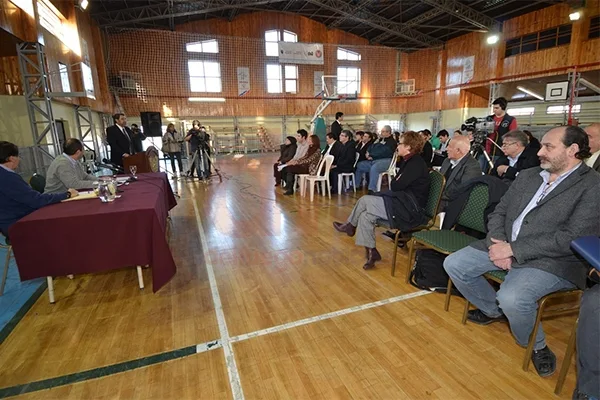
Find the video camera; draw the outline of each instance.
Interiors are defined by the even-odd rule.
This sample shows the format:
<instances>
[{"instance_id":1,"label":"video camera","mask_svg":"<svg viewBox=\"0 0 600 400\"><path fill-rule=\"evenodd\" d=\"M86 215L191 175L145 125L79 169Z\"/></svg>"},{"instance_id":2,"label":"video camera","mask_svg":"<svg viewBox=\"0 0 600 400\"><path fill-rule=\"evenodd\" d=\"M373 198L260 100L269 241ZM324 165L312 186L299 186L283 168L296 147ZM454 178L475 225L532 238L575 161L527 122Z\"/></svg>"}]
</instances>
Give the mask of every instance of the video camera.
<instances>
[{"instance_id":1,"label":"video camera","mask_svg":"<svg viewBox=\"0 0 600 400\"><path fill-rule=\"evenodd\" d=\"M461 125L461 130L466 131L473 131L473 146L482 146L487 139L489 133L493 132L495 128L495 124L492 116L488 116L483 118L473 117L466 120L464 124Z\"/></svg>"}]
</instances>

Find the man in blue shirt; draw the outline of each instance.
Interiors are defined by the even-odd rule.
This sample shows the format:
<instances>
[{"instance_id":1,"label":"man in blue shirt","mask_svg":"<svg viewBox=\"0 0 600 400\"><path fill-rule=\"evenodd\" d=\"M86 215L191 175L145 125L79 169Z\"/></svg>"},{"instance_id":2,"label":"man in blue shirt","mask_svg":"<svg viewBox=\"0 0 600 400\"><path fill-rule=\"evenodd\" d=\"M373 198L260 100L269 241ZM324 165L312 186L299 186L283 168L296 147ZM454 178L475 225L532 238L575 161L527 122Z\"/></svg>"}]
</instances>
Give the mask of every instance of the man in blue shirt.
<instances>
[{"instance_id":1,"label":"man in blue shirt","mask_svg":"<svg viewBox=\"0 0 600 400\"><path fill-rule=\"evenodd\" d=\"M0 141L0 232L7 237L10 226L22 218L36 210L43 207L78 195L77 191L73 189L69 189L65 192L54 194L41 194L30 187L15 171L18 167L20 161L18 147L11 143L4 141Z\"/></svg>"}]
</instances>

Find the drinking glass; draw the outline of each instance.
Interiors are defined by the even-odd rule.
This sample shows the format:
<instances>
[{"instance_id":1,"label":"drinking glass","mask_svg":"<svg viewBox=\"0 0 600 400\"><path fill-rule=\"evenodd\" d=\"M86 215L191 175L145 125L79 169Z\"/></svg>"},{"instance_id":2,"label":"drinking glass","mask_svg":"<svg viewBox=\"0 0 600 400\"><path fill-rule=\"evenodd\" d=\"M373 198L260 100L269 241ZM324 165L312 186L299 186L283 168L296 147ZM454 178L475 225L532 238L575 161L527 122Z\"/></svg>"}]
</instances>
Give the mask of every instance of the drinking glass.
<instances>
[{"instance_id":1,"label":"drinking glass","mask_svg":"<svg viewBox=\"0 0 600 400\"><path fill-rule=\"evenodd\" d=\"M131 165L129 168L132 175L134 179L135 179L137 171L137 166L135 165Z\"/></svg>"}]
</instances>

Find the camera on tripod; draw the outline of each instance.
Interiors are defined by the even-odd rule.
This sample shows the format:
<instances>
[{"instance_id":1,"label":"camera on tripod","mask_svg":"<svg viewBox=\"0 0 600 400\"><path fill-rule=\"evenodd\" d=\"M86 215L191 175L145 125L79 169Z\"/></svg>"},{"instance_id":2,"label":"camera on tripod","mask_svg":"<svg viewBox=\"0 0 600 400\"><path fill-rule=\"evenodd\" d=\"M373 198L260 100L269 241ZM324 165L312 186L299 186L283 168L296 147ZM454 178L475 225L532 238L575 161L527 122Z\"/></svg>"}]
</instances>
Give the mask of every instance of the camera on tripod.
<instances>
[{"instance_id":1,"label":"camera on tripod","mask_svg":"<svg viewBox=\"0 0 600 400\"><path fill-rule=\"evenodd\" d=\"M489 134L494 131L495 125L494 121L492 116L488 116L483 118L473 117L466 120L464 124L461 125L461 130L466 131L473 131L473 146L483 146Z\"/></svg>"}]
</instances>

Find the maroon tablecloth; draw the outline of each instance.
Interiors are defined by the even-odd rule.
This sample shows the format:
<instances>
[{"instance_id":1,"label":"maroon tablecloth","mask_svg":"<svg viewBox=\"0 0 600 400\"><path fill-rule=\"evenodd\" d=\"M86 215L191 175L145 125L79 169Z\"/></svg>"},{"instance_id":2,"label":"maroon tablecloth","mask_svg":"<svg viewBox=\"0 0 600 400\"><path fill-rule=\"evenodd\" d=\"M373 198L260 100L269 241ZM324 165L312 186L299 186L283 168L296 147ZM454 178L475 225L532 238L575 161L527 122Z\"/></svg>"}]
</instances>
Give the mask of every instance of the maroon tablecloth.
<instances>
[{"instance_id":1,"label":"maroon tablecloth","mask_svg":"<svg viewBox=\"0 0 600 400\"><path fill-rule=\"evenodd\" d=\"M168 212L177 204L165 173L139 174L138 181L119 187L121 197L110 203L103 203L98 199L75 201L56 204L40 209L18 221L10 228L9 233L21 280L27 280L40 277L90 273L149 264L153 275L153 291L157 291L174 276L176 269L165 235Z\"/></svg>"}]
</instances>

